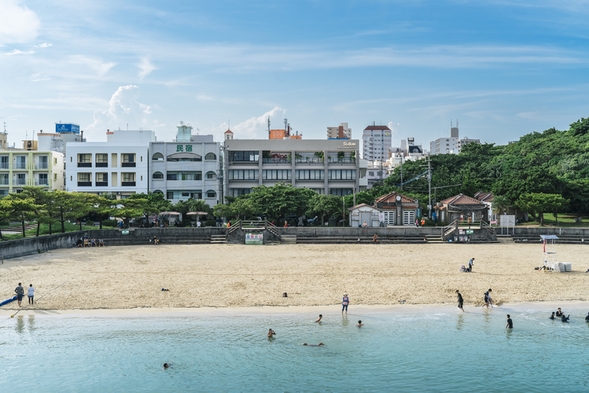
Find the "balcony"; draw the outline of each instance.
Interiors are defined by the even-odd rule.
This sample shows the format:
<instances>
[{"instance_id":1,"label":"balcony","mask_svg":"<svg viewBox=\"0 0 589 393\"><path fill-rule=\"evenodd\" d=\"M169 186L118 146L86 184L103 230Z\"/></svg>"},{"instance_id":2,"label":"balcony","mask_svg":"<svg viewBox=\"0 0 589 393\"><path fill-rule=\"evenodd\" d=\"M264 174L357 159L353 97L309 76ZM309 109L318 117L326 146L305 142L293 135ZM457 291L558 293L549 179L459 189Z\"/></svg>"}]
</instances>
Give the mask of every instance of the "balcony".
<instances>
[{"instance_id":1,"label":"balcony","mask_svg":"<svg viewBox=\"0 0 589 393\"><path fill-rule=\"evenodd\" d=\"M78 181L77 183L78 187L90 187L92 186L92 182L90 181Z\"/></svg>"},{"instance_id":2,"label":"balcony","mask_svg":"<svg viewBox=\"0 0 589 393\"><path fill-rule=\"evenodd\" d=\"M122 181L121 184L121 186L126 187L134 187L136 186L136 182L134 181Z\"/></svg>"},{"instance_id":3,"label":"balcony","mask_svg":"<svg viewBox=\"0 0 589 393\"><path fill-rule=\"evenodd\" d=\"M26 163L18 162L16 163L14 168L17 169L26 169Z\"/></svg>"},{"instance_id":4,"label":"balcony","mask_svg":"<svg viewBox=\"0 0 589 393\"><path fill-rule=\"evenodd\" d=\"M315 164L323 165L325 159L317 157L315 158L297 158L295 161L296 164L306 164L310 165Z\"/></svg>"},{"instance_id":5,"label":"balcony","mask_svg":"<svg viewBox=\"0 0 589 393\"><path fill-rule=\"evenodd\" d=\"M121 165L123 167L136 167L136 163L134 162L122 162Z\"/></svg>"},{"instance_id":6,"label":"balcony","mask_svg":"<svg viewBox=\"0 0 589 393\"><path fill-rule=\"evenodd\" d=\"M38 163L40 164L36 164L35 167L36 170L44 170L48 169L48 164L46 163Z\"/></svg>"},{"instance_id":7,"label":"balcony","mask_svg":"<svg viewBox=\"0 0 589 393\"><path fill-rule=\"evenodd\" d=\"M95 167L108 167L108 162L96 162L95 165Z\"/></svg>"},{"instance_id":8,"label":"balcony","mask_svg":"<svg viewBox=\"0 0 589 393\"><path fill-rule=\"evenodd\" d=\"M0 169L9 169L9 166L7 162L4 162L0 163Z\"/></svg>"},{"instance_id":9,"label":"balcony","mask_svg":"<svg viewBox=\"0 0 589 393\"><path fill-rule=\"evenodd\" d=\"M78 162L77 165L77 167L92 167L92 163L90 162Z\"/></svg>"},{"instance_id":10,"label":"balcony","mask_svg":"<svg viewBox=\"0 0 589 393\"><path fill-rule=\"evenodd\" d=\"M95 186L98 187L106 187L108 186L108 182L106 181L97 181L96 183L95 181Z\"/></svg>"},{"instance_id":11,"label":"balcony","mask_svg":"<svg viewBox=\"0 0 589 393\"><path fill-rule=\"evenodd\" d=\"M35 182L35 185L38 186L48 186L49 184L48 185L48 180L44 179L46 180L39 180Z\"/></svg>"},{"instance_id":12,"label":"balcony","mask_svg":"<svg viewBox=\"0 0 589 393\"><path fill-rule=\"evenodd\" d=\"M291 158L263 158L263 164L291 164L292 161Z\"/></svg>"}]
</instances>

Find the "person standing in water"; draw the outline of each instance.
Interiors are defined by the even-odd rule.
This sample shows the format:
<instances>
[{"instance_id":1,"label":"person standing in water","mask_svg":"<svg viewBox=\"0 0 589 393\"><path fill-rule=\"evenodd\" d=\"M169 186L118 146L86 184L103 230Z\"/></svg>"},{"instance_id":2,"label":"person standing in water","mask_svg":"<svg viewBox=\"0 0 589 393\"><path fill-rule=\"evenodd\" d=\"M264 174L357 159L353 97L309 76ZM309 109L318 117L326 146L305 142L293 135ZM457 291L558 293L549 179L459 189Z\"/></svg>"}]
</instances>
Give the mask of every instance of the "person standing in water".
<instances>
[{"instance_id":1,"label":"person standing in water","mask_svg":"<svg viewBox=\"0 0 589 393\"><path fill-rule=\"evenodd\" d=\"M342 304L342 314L343 314L345 310L346 315L347 314L349 302L349 298L347 293L343 295Z\"/></svg>"},{"instance_id":2,"label":"person standing in water","mask_svg":"<svg viewBox=\"0 0 589 393\"><path fill-rule=\"evenodd\" d=\"M513 329L513 322L511 318L510 319L510 314L507 314L507 321L506 328L509 329Z\"/></svg>"},{"instance_id":3,"label":"person standing in water","mask_svg":"<svg viewBox=\"0 0 589 393\"><path fill-rule=\"evenodd\" d=\"M463 298L459 291L460 290L456 290L457 297L458 303L458 308L462 310L464 313L463 304Z\"/></svg>"},{"instance_id":4,"label":"person standing in water","mask_svg":"<svg viewBox=\"0 0 589 393\"><path fill-rule=\"evenodd\" d=\"M320 323L322 320L322 314L319 314L319 318L314 322Z\"/></svg>"},{"instance_id":5,"label":"person standing in water","mask_svg":"<svg viewBox=\"0 0 589 393\"><path fill-rule=\"evenodd\" d=\"M270 328L267 335L269 339L271 339L277 334Z\"/></svg>"}]
</instances>

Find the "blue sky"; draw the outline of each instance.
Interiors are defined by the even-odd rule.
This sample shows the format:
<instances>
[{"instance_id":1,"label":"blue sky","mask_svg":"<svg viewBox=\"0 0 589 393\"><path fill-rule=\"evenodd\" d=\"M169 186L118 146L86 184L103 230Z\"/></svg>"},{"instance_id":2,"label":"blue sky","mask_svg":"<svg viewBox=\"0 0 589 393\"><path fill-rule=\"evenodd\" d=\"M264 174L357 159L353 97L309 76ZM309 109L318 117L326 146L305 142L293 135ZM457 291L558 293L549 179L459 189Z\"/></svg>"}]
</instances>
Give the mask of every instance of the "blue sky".
<instances>
[{"instance_id":1,"label":"blue sky","mask_svg":"<svg viewBox=\"0 0 589 393\"><path fill-rule=\"evenodd\" d=\"M347 121L358 139L364 127L375 122L393 127L393 145L410 136L428 149L430 140L448 135L451 120L460 120L460 135L502 145L525 134L550 128L567 129L570 123L589 114L589 0L357 0L207 1L101 0L0 0L0 127L5 121L11 144L41 130L52 131L56 121L79 123L89 140L103 141L106 129L153 129L161 141L173 138L179 121L189 122L202 134L213 134L220 141L229 121L236 138L265 138L268 115L274 128L282 128L284 117L306 139L325 138L327 128Z\"/></svg>"}]
</instances>

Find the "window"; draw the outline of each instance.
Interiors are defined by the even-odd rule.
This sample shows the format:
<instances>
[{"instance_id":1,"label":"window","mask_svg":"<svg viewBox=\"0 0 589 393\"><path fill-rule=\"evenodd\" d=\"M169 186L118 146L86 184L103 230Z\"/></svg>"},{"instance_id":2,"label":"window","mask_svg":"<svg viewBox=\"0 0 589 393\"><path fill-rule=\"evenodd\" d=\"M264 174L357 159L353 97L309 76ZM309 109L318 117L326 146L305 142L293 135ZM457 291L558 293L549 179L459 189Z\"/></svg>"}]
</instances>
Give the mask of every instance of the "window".
<instances>
[{"instance_id":1,"label":"window","mask_svg":"<svg viewBox=\"0 0 589 393\"><path fill-rule=\"evenodd\" d=\"M98 167L107 167L108 165L108 154L98 153L100 154L96 154L96 162L95 166Z\"/></svg>"},{"instance_id":2,"label":"window","mask_svg":"<svg viewBox=\"0 0 589 393\"><path fill-rule=\"evenodd\" d=\"M210 152L205 155L205 160L216 160L216 155L214 153Z\"/></svg>"},{"instance_id":3,"label":"window","mask_svg":"<svg viewBox=\"0 0 589 393\"><path fill-rule=\"evenodd\" d=\"M46 156L39 156L38 159L37 169L48 169L48 157Z\"/></svg>"},{"instance_id":4,"label":"window","mask_svg":"<svg viewBox=\"0 0 589 393\"><path fill-rule=\"evenodd\" d=\"M79 187L85 187L92 186L91 175L91 173L78 173L77 176L77 182Z\"/></svg>"},{"instance_id":5,"label":"window","mask_svg":"<svg viewBox=\"0 0 589 393\"><path fill-rule=\"evenodd\" d=\"M8 185L9 175L7 174L0 174L0 185Z\"/></svg>"},{"instance_id":6,"label":"window","mask_svg":"<svg viewBox=\"0 0 589 393\"><path fill-rule=\"evenodd\" d=\"M9 167L9 157L7 156L0 156L0 169L8 169Z\"/></svg>"},{"instance_id":7,"label":"window","mask_svg":"<svg viewBox=\"0 0 589 393\"><path fill-rule=\"evenodd\" d=\"M48 174L39 174L38 177L37 185L48 185Z\"/></svg>"},{"instance_id":8,"label":"window","mask_svg":"<svg viewBox=\"0 0 589 393\"><path fill-rule=\"evenodd\" d=\"M154 180L163 180L164 178L164 177L163 173L158 171L159 172L154 172L152 177L153 177Z\"/></svg>"},{"instance_id":9,"label":"window","mask_svg":"<svg viewBox=\"0 0 589 393\"><path fill-rule=\"evenodd\" d=\"M296 180L323 180L324 178L324 171L322 170L296 170L295 172L295 176Z\"/></svg>"},{"instance_id":10,"label":"window","mask_svg":"<svg viewBox=\"0 0 589 393\"><path fill-rule=\"evenodd\" d=\"M202 180L202 172L198 171L200 172L167 172L167 177L166 175L167 180L178 180L185 181Z\"/></svg>"},{"instance_id":11,"label":"window","mask_svg":"<svg viewBox=\"0 0 589 393\"><path fill-rule=\"evenodd\" d=\"M16 169L26 169L26 156L16 156Z\"/></svg>"},{"instance_id":12,"label":"window","mask_svg":"<svg viewBox=\"0 0 589 393\"><path fill-rule=\"evenodd\" d=\"M356 178L356 170L329 170L329 179L332 180L355 180Z\"/></svg>"},{"instance_id":13,"label":"window","mask_svg":"<svg viewBox=\"0 0 589 393\"><path fill-rule=\"evenodd\" d=\"M98 186L105 187L103 186L108 186L108 173L96 173L96 181L95 185Z\"/></svg>"},{"instance_id":14,"label":"window","mask_svg":"<svg viewBox=\"0 0 589 393\"><path fill-rule=\"evenodd\" d=\"M230 188L229 191L230 196L239 197L237 196L245 195L251 193L251 188Z\"/></svg>"},{"instance_id":15,"label":"window","mask_svg":"<svg viewBox=\"0 0 589 393\"><path fill-rule=\"evenodd\" d=\"M259 160L259 151L230 151L229 154L229 161L246 162L258 162Z\"/></svg>"},{"instance_id":16,"label":"window","mask_svg":"<svg viewBox=\"0 0 589 393\"><path fill-rule=\"evenodd\" d=\"M136 186L136 174L133 172L124 172L120 174L122 175L122 181L121 185L124 186Z\"/></svg>"},{"instance_id":17,"label":"window","mask_svg":"<svg viewBox=\"0 0 589 393\"><path fill-rule=\"evenodd\" d=\"M330 195L341 196L349 195L353 193L353 189L351 188L331 188L329 189Z\"/></svg>"},{"instance_id":18,"label":"window","mask_svg":"<svg viewBox=\"0 0 589 393\"><path fill-rule=\"evenodd\" d=\"M216 192L212 190L208 190L206 193L206 197L209 198L216 198Z\"/></svg>"},{"instance_id":19,"label":"window","mask_svg":"<svg viewBox=\"0 0 589 393\"><path fill-rule=\"evenodd\" d=\"M216 177L216 173L212 171L210 171L206 173L206 179L215 179Z\"/></svg>"},{"instance_id":20,"label":"window","mask_svg":"<svg viewBox=\"0 0 589 393\"><path fill-rule=\"evenodd\" d=\"M259 178L258 174L258 170L229 170L228 173L228 179L231 180L256 180Z\"/></svg>"},{"instance_id":21,"label":"window","mask_svg":"<svg viewBox=\"0 0 589 393\"><path fill-rule=\"evenodd\" d=\"M136 165L135 160L136 162L135 154L133 153L124 153L120 156L122 156L122 160L121 161L122 167L135 167Z\"/></svg>"},{"instance_id":22,"label":"window","mask_svg":"<svg viewBox=\"0 0 589 393\"><path fill-rule=\"evenodd\" d=\"M164 157L162 153L154 153L152 157L152 161L163 161L164 159Z\"/></svg>"},{"instance_id":23,"label":"window","mask_svg":"<svg viewBox=\"0 0 589 393\"><path fill-rule=\"evenodd\" d=\"M266 180L290 180L291 178L291 170L263 170L263 179Z\"/></svg>"},{"instance_id":24,"label":"window","mask_svg":"<svg viewBox=\"0 0 589 393\"><path fill-rule=\"evenodd\" d=\"M15 181L16 185L26 185L26 174L17 174L15 178L16 182Z\"/></svg>"},{"instance_id":25,"label":"window","mask_svg":"<svg viewBox=\"0 0 589 393\"><path fill-rule=\"evenodd\" d=\"M78 154L77 157L77 166L80 167L91 167L92 165L92 155L90 154Z\"/></svg>"}]
</instances>

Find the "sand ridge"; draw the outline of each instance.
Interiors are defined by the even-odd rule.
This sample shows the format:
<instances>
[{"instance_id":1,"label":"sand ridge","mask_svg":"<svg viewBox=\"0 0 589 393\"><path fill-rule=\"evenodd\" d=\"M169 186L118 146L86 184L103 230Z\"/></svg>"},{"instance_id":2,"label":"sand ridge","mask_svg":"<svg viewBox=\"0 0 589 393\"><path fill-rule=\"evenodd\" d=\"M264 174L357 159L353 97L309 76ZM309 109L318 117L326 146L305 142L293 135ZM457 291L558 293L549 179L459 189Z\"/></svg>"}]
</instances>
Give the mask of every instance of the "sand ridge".
<instances>
[{"instance_id":1,"label":"sand ridge","mask_svg":"<svg viewBox=\"0 0 589 393\"><path fill-rule=\"evenodd\" d=\"M587 289L589 261L585 258L587 247L582 245L555 245L557 260L572 263L573 273L538 272L533 268L542 264L542 244L533 244L510 244L336 245L285 245L263 246L227 245L158 245L94 248L80 248L56 250L43 254L7 260L0 267L0 296L2 300L14 295L14 289L19 281L27 288L31 282L36 289L36 304L28 309L49 310L77 310L151 308L158 309L213 307L323 306L340 304L343 292L350 295L351 307L356 305L435 304L451 304L456 302L455 290L460 289L467 306L481 305L484 292L491 287L496 303L584 301L588 298ZM471 257L475 257L474 273L459 273L459 267L466 264ZM14 302L1 309L18 309ZM283 292L289 293L287 298L282 297ZM28 304L25 296L23 307Z\"/></svg>"}]
</instances>

